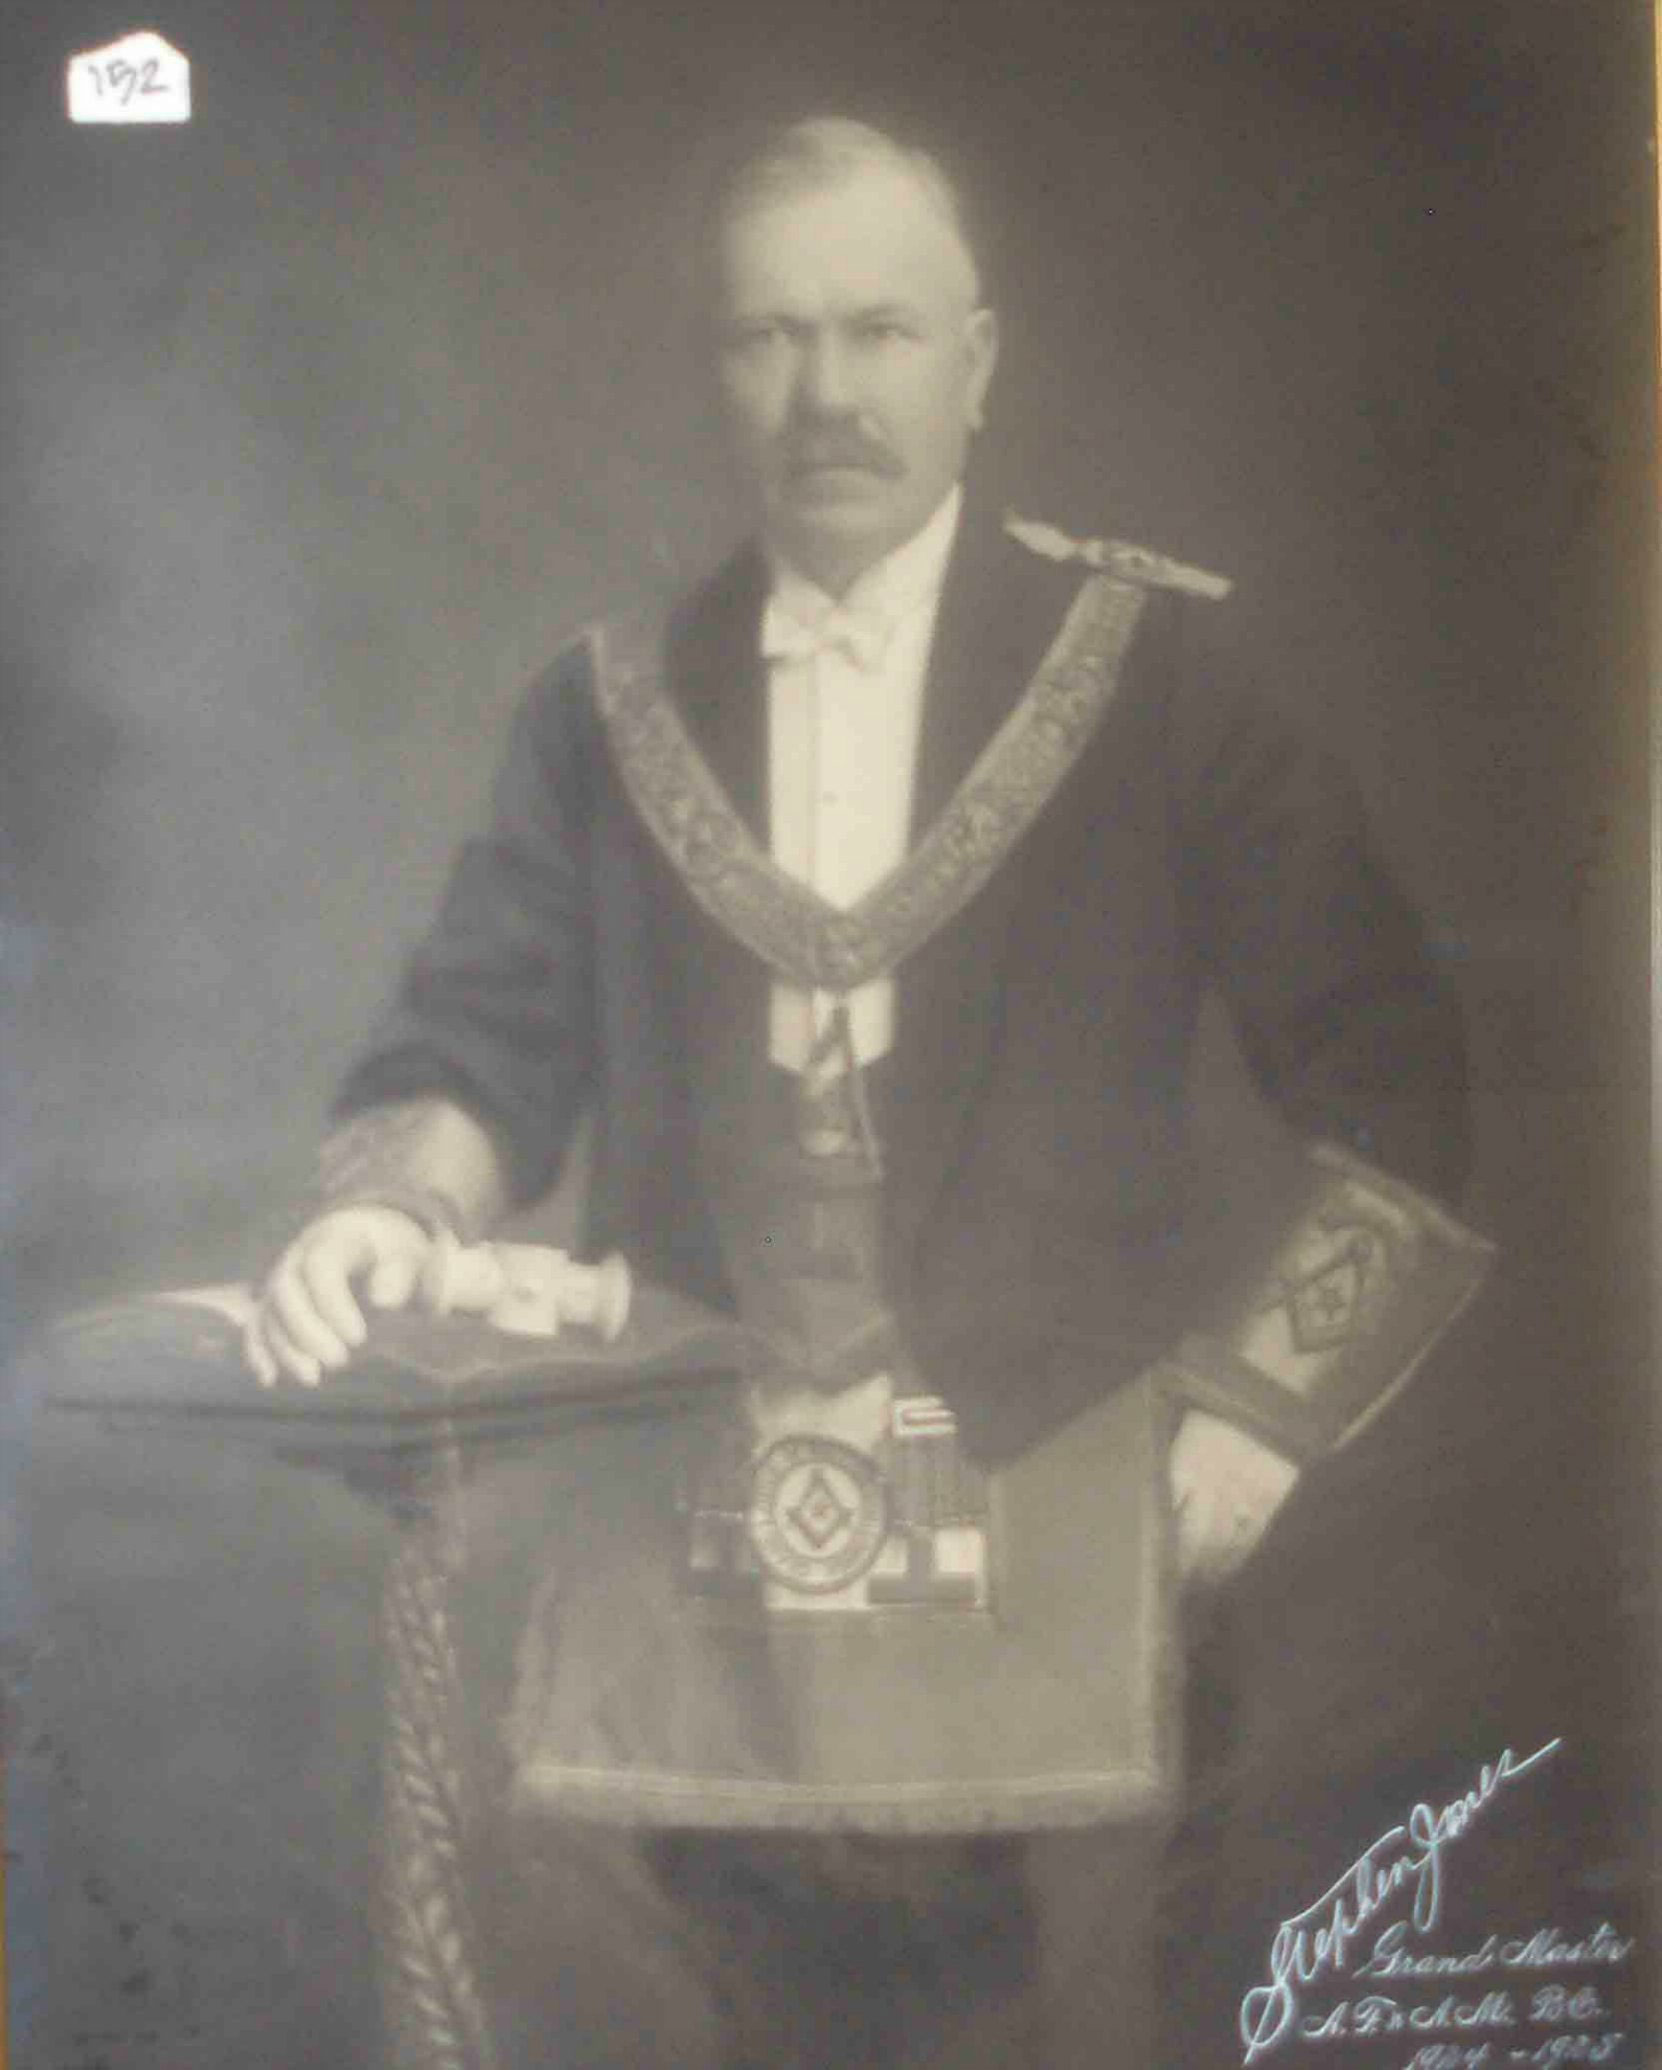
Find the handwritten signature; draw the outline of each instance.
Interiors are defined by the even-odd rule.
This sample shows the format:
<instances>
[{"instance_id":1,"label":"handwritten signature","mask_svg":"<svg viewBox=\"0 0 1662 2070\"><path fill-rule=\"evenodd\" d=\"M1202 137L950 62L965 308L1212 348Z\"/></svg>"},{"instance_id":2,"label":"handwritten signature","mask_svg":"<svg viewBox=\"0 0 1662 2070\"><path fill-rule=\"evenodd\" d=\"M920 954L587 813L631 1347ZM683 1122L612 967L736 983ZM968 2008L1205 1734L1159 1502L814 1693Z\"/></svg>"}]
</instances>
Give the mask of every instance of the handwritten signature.
<instances>
[{"instance_id":1,"label":"handwritten signature","mask_svg":"<svg viewBox=\"0 0 1662 2070\"><path fill-rule=\"evenodd\" d=\"M1268 1981L1247 1992L1240 2003L1239 2028L1247 2066L1284 2039L1299 2015L1299 1991L1326 1975L1345 1971L1348 1949L1367 1923L1402 1893L1411 1892L1410 1920L1420 1936L1434 1931L1442 1914L1444 1846L1458 1839L1503 1786L1530 1772L1563 1745L1556 1738L1521 1760L1507 1747L1493 1764L1484 1764L1474 1787L1439 1809L1417 1802L1404 1821L1383 1832L1315 1901L1279 1924L1270 1949Z\"/></svg>"}]
</instances>

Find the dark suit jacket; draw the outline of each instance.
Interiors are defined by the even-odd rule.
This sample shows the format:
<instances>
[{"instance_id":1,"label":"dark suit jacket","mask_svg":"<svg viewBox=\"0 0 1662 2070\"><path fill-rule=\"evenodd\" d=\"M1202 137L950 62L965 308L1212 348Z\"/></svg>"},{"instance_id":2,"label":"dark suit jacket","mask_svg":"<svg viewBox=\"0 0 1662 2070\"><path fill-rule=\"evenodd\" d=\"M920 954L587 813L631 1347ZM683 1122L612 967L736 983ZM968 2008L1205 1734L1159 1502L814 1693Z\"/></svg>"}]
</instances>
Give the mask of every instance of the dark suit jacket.
<instances>
[{"instance_id":1,"label":"dark suit jacket","mask_svg":"<svg viewBox=\"0 0 1662 2070\"><path fill-rule=\"evenodd\" d=\"M1012 1455L1145 1364L1193 1317L1199 1293L1182 1239L1189 1195L1185 1080L1202 992L1221 989L1259 1085L1297 1131L1340 1139L1415 1183L1445 1194L1458 1183L1466 1150L1460 1022L1428 959L1418 923L1379 865L1349 777L1236 684L1227 663L1227 606L1152 593L1107 717L1046 811L987 887L899 973L897 1045L878 1073L888 1161L888 1290L926 1377L957 1408L967 1445L987 1460ZM692 904L620 790L593 705L586 648L564 652L520 708L487 833L464 846L439 916L408 969L396 1005L342 1092L342 1111L418 1093L448 1093L491 1128L524 1200L549 1186L585 1105L598 1110L586 1239L706 1300L729 1299L697 1170L696 1129L755 1088L765 1041L767 973ZM1041 561L970 506L950 568L929 665L915 819L927 825L1029 681L1081 580L1078 568ZM733 559L672 617L668 676L688 722L736 805L765 842L765 696L756 632L766 586L758 554Z\"/></svg>"}]
</instances>

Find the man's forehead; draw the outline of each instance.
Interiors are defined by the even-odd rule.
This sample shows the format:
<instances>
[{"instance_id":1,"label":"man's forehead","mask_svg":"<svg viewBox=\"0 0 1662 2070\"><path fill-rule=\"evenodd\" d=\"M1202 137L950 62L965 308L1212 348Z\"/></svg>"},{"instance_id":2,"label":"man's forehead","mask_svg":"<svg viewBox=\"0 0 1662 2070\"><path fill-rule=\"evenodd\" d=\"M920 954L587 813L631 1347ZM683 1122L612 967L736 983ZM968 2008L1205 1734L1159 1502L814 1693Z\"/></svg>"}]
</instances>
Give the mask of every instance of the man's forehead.
<instances>
[{"instance_id":1,"label":"man's forehead","mask_svg":"<svg viewBox=\"0 0 1662 2070\"><path fill-rule=\"evenodd\" d=\"M902 165L861 166L833 180L755 201L734 211L722 226L718 249L719 293L728 306L781 297L844 307L915 306L950 299L968 306L976 299L973 266L958 230L926 187Z\"/></svg>"}]
</instances>

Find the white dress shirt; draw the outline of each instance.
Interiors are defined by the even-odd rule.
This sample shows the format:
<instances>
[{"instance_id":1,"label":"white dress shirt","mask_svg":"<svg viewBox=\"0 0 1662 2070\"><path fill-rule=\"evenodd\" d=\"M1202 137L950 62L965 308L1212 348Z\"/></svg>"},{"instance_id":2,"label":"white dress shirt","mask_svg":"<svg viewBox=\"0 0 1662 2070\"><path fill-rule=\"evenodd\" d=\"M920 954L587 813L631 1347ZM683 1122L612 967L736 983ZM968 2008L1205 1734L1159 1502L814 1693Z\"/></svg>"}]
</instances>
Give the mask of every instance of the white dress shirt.
<instances>
[{"instance_id":1,"label":"white dress shirt","mask_svg":"<svg viewBox=\"0 0 1662 2070\"><path fill-rule=\"evenodd\" d=\"M834 906L848 910L904 860L908 846L926 668L942 587L961 511L961 489L955 486L920 532L860 576L840 604L778 559L762 626L762 650L768 669L770 839L774 861ZM770 1055L776 1064L801 1072L832 1013L836 996L774 981L770 1012ZM873 1063L891 1048L894 1026L894 981L881 977L847 995L854 1049L861 1064Z\"/></svg>"}]
</instances>

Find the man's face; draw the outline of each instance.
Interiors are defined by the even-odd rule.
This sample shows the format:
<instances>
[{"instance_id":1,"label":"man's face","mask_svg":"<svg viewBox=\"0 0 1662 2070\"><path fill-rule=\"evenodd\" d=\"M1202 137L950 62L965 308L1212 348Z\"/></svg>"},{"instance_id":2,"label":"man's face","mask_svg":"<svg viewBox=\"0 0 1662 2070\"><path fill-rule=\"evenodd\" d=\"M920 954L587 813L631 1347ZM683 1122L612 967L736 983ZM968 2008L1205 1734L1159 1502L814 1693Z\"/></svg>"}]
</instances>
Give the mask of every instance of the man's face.
<instances>
[{"instance_id":1,"label":"man's face","mask_svg":"<svg viewBox=\"0 0 1662 2070\"><path fill-rule=\"evenodd\" d=\"M759 502L764 532L786 557L833 594L920 529L960 474L997 354L992 312L977 307L972 269L956 234L918 182L900 167L862 167L832 185L748 207L727 221L720 240L715 315L720 390L734 453Z\"/></svg>"}]
</instances>

